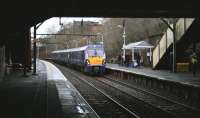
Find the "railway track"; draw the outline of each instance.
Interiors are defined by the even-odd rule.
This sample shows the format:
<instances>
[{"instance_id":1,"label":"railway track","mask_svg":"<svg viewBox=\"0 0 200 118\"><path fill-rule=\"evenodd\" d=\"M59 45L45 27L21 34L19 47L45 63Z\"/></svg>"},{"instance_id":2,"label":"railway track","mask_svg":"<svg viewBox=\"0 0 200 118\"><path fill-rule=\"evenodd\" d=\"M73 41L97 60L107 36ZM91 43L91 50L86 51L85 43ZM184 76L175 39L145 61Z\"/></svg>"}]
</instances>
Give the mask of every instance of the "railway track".
<instances>
[{"instance_id":1,"label":"railway track","mask_svg":"<svg viewBox=\"0 0 200 118\"><path fill-rule=\"evenodd\" d=\"M68 76L68 78L73 78L68 75L73 74L79 77L81 77L81 80L85 80L90 83L97 88L105 93L111 97L120 104L121 104L138 116L139 116L142 118L153 118L157 117L168 118L173 118L173 116L165 112L155 108L150 105L147 104L142 101L127 94L121 91L120 90L110 86L98 80L91 77L86 76L81 73L70 69L70 71L73 73L69 73L69 69L66 68L66 67L59 65L56 64L58 68L60 68L64 75ZM91 89L91 88L86 90L84 87L81 87L80 89L80 85L77 83L79 82L72 82L76 88L80 91L90 91ZM81 95L88 101L86 97L88 96ZM72 81L77 80L75 79L69 79ZM108 107L104 106L103 109L107 108ZM110 110L105 110L105 112L108 112ZM98 115L98 111L95 110L97 113ZM91 104L90 102L87 103ZM78 88L79 86L80 90ZM92 107L93 107L93 105L91 105ZM94 93L93 91L92 93ZM94 108L95 106L94 104ZM113 118L115 118L114 116ZM116 118L118 118L117 116ZM127 118L129 118L128 116ZM131 116L130 118L132 118ZM111 108L112 110L112 107Z\"/></svg>"},{"instance_id":2,"label":"railway track","mask_svg":"<svg viewBox=\"0 0 200 118\"><path fill-rule=\"evenodd\" d=\"M165 118L173 118L171 117L178 118L199 118L200 114L199 110L180 103L174 101L155 94L138 88L130 85L126 83L112 79L113 78L97 77L89 77L82 74L73 70L69 70L71 71L75 74L83 79L94 86L110 96L110 97L124 106L134 113L137 113L138 116L148 118L160 117Z\"/></svg>"},{"instance_id":3,"label":"railway track","mask_svg":"<svg viewBox=\"0 0 200 118\"><path fill-rule=\"evenodd\" d=\"M67 69L65 68L59 67L63 73L69 80L78 90L81 94L92 107L101 118L140 118L139 116L132 112L128 109L113 99L108 95L107 94L96 87L94 85L83 79L75 73L71 72Z\"/></svg>"},{"instance_id":4,"label":"railway track","mask_svg":"<svg viewBox=\"0 0 200 118\"><path fill-rule=\"evenodd\" d=\"M138 97L140 96L140 99L158 108L168 112L176 117L185 118L198 118L200 115L200 110L178 102L171 100L167 98L150 92L133 86L127 83L121 82L123 81L116 80L112 78L105 76L103 77L105 78L99 78L99 81L104 82L104 83L109 84L113 86L117 86L117 88L121 88L119 87L122 86L127 88L129 89L122 89L120 90L128 91L130 89L134 90ZM131 93L131 91L128 93L129 92L125 92L129 94ZM134 96L133 93L132 95Z\"/></svg>"}]
</instances>

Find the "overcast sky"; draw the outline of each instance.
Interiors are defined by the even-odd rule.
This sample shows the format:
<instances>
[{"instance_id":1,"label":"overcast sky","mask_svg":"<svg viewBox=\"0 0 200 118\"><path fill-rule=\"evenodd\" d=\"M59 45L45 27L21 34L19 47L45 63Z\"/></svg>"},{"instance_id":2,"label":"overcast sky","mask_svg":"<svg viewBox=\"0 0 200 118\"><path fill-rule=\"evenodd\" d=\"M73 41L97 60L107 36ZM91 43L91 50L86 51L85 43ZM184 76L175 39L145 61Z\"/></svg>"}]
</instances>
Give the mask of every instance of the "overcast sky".
<instances>
[{"instance_id":1,"label":"overcast sky","mask_svg":"<svg viewBox=\"0 0 200 118\"><path fill-rule=\"evenodd\" d=\"M59 19L58 17L54 17L52 18L51 18L47 20L37 29L37 33L49 33L48 30L50 28L54 28L53 32L54 31L57 32L60 28L61 26L59 24ZM81 21L83 18L83 21L93 21L98 22L102 20L102 18L90 17L62 17L61 19L61 23L66 24L70 22L77 21ZM31 29L32 35L33 33L33 26ZM36 36L39 37L41 36Z\"/></svg>"}]
</instances>

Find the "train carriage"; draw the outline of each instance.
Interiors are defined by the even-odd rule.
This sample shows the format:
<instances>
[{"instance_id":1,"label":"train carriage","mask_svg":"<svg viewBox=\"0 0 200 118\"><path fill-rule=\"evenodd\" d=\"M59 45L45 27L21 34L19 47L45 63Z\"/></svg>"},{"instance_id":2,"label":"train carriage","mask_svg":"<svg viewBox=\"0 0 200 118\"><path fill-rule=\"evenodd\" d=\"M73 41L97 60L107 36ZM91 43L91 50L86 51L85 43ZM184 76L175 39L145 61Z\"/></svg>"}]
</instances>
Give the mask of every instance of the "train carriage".
<instances>
[{"instance_id":1,"label":"train carriage","mask_svg":"<svg viewBox=\"0 0 200 118\"><path fill-rule=\"evenodd\" d=\"M104 49L102 44L90 44L92 45L87 45L82 47L69 49L54 51L50 55L53 60L57 62L61 62L69 66L74 66L72 67L78 68L83 71L87 73L94 74L103 74L105 71L105 63L106 65L105 58L106 58Z\"/></svg>"}]
</instances>

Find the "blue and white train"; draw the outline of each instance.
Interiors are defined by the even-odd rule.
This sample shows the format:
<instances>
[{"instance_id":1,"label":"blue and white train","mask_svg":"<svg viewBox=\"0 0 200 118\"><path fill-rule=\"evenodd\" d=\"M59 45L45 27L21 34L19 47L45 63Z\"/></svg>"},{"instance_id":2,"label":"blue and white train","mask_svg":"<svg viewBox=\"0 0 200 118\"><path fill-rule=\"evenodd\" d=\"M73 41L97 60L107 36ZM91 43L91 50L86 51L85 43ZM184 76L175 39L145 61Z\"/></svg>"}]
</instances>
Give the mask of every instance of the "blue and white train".
<instances>
[{"instance_id":1,"label":"blue and white train","mask_svg":"<svg viewBox=\"0 0 200 118\"><path fill-rule=\"evenodd\" d=\"M71 67L79 68L82 72L83 71L87 73L94 74L104 74L105 70L106 60L105 61L106 57L105 52L102 44L92 44L81 47L69 49L53 51L50 55L51 59L57 62L61 62Z\"/></svg>"}]
</instances>

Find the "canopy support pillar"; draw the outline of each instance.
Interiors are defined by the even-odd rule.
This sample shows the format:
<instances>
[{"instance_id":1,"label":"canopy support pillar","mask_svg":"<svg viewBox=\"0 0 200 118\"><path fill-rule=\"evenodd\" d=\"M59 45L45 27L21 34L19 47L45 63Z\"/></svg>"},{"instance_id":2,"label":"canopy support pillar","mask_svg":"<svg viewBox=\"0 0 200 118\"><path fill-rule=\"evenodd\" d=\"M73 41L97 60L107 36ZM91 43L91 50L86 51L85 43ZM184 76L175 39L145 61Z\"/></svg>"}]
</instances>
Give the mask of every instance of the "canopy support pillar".
<instances>
[{"instance_id":1,"label":"canopy support pillar","mask_svg":"<svg viewBox=\"0 0 200 118\"><path fill-rule=\"evenodd\" d=\"M150 63L152 60L152 49L150 47L150 53L149 58L150 56Z\"/></svg>"},{"instance_id":2,"label":"canopy support pillar","mask_svg":"<svg viewBox=\"0 0 200 118\"><path fill-rule=\"evenodd\" d=\"M134 49L132 49L132 60L134 63L135 58L134 60Z\"/></svg>"}]
</instances>

